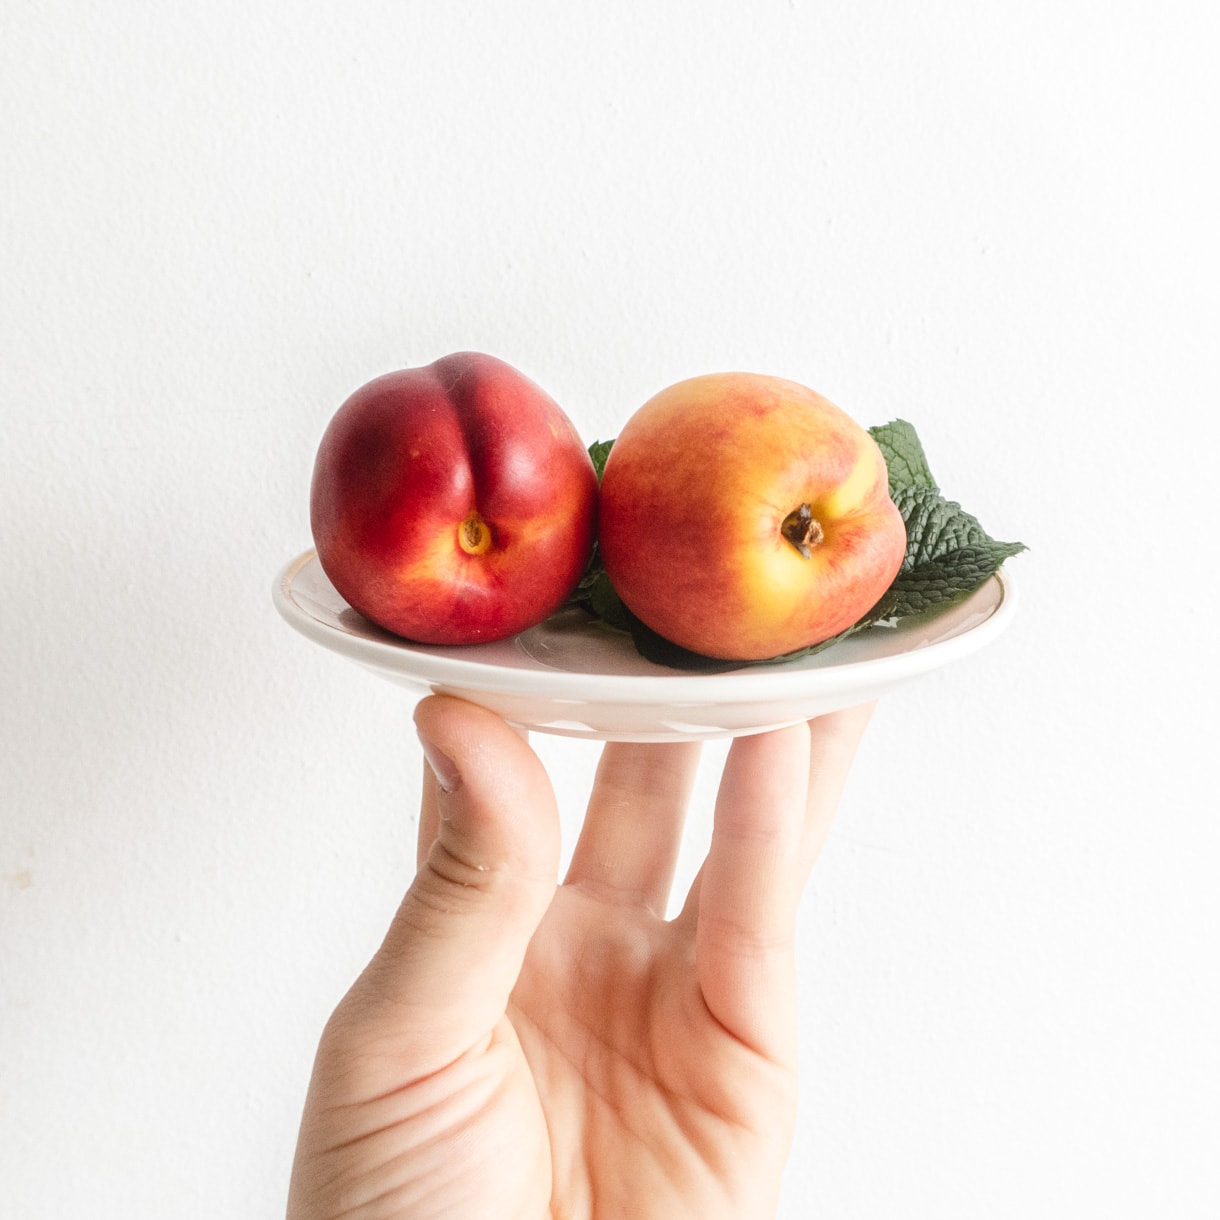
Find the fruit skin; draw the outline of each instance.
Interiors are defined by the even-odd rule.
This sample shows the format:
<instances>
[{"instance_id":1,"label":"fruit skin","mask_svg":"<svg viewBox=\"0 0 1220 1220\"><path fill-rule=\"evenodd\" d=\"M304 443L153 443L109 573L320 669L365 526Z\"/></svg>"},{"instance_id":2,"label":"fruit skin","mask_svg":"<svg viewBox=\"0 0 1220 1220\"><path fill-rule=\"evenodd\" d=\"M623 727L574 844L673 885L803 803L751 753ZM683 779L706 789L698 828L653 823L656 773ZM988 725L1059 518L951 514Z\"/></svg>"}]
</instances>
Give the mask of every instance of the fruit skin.
<instances>
[{"instance_id":1,"label":"fruit skin","mask_svg":"<svg viewBox=\"0 0 1220 1220\"><path fill-rule=\"evenodd\" d=\"M422 643L449 645L492 641L510 636L543 620L565 602L586 568L596 531L597 480L588 452L568 417L542 389L509 365L490 355L461 351L426 366L384 374L355 391L339 408L320 441L311 484L311 527L321 566L340 594L360 614L394 633Z\"/></svg>"},{"instance_id":2,"label":"fruit skin","mask_svg":"<svg viewBox=\"0 0 1220 1220\"><path fill-rule=\"evenodd\" d=\"M763 660L814 645L846 629L873 607L889 586L903 561L906 543L905 523L890 497L885 460L871 436L836 405L806 387L784 379L748 373L717 373L689 379L659 392L630 418L612 447L601 481L599 548L609 579L627 607L659 635L691 651L725 660ZM785 522L804 505L810 509L808 539L794 514L785 536Z\"/></svg>"}]
</instances>

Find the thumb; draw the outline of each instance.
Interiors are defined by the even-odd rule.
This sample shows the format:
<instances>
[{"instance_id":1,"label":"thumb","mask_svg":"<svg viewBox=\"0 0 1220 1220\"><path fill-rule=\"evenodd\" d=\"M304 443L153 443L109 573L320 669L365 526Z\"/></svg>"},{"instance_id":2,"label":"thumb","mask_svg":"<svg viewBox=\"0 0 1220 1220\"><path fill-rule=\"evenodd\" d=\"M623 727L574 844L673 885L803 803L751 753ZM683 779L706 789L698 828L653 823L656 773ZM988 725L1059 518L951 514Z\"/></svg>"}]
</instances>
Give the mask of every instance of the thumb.
<instances>
[{"instance_id":1,"label":"thumb","mask_svg":"<svg viewBox=\"0 0 1220 1220\"><path fill-rule=\"evenodd\" d=\"M543 766L528 744L495 713L447 695L425 699L417 708L415 722L430 770L425 779L421 827L435 831L430 843L421 842L420 866L382 945L358 985L364 999L385 1001L397 1031L408 1030L417 1071L436 1070L489 1032L504 1013L531 938L554 895L559 863L559 825L554 793Z\"/></svg>"}]
</instances>

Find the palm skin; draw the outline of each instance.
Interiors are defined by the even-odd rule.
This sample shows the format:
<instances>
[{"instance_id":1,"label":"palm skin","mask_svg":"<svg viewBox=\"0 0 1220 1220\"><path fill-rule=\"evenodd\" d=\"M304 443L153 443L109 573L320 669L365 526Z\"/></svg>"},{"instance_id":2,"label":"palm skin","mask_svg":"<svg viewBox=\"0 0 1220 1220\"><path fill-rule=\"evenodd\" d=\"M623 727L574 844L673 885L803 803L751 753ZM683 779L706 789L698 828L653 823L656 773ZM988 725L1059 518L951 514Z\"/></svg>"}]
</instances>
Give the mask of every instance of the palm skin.
<instances>
[{"instance_id":1,"label":"palm skin","mask_svg":"<svg viewBox=\"0 0 1220 1220\"><path fill-rule=\"evenodd\" d=\"M289 1220L343 1217L472 1220L759 1219L773 1215L795 1116L795 975L793 932L801 888L825 835L869 710L857 709L734 743L722 778L710 851L678 917L663 918L699 749L690 745L607 745L567 876L558 888L558 817L548 779L528 745L492 713L450 698L432 698L421 704L415 718L433 768L425 777L418 871L381 949L337 1009L323 1034L301 1128L289 1202Z\"/></svg>"}]
</instances>

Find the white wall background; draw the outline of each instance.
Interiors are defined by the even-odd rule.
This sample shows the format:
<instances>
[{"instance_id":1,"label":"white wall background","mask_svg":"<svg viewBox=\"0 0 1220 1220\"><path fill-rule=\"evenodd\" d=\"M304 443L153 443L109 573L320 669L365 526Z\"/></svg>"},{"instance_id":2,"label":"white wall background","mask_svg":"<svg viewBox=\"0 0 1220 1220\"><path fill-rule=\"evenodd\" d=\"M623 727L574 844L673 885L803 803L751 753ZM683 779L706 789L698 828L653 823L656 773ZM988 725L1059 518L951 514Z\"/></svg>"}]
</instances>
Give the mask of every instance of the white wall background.
<instances>
[{"instance_id":1,"label":"white wall background","mask_svg":"<svg viewBox=\"0 0 1220 1220\"><path fill-rule=\"evenodd\" d=\"M371 375L468 347L499 354L549 388L589 438L612 435L644 397L682 376L734 366L811 383L868 424L901 415L917 423L942 483L1000 537L1024 539L1018 624L989 651L883 704L804 909L804 1107L781 1214L795 1218L1214 1217L1220 1213L1220 1037L1214 516L1220 268L1215 6L1150 0L582 3L15 3L0 14L0 1213L16 1220L278 1216L311 1057L325 1015L376 943L410 875L418 765L406 696L293 635L271 609L272 575L308 543L307 484L317 438L341 398ZM575 827L594 747L542 741Z\"/></svg>"}]
</instances>

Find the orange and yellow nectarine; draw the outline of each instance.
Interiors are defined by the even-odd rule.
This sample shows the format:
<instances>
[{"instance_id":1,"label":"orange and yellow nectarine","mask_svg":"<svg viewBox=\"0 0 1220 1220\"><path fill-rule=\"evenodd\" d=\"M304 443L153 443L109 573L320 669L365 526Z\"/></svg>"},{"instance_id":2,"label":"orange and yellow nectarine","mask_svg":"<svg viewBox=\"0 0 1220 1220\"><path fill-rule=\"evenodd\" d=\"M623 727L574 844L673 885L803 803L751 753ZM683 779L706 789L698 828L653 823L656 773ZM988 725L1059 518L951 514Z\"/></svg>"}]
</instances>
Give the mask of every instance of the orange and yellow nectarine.
<instances>
[{"instance_id":1,"label":"orange and yellow nectarine","mask_svg":"<svg viewBox=\"0 0 1220 1220\"><path fill-rule=\"evenodd\" d=\"M692 378L660 391L628 420L610 451L601 483L599 547L608 577L627 608L660 636L691 651L727 660L762 660L810 647L845 630L875 605L894 578L904 558L906 535L903 519L889 496L885 460L870 434L838 407L810 389L782 378L725 372Z\"/></svg>"}]
</instances>

